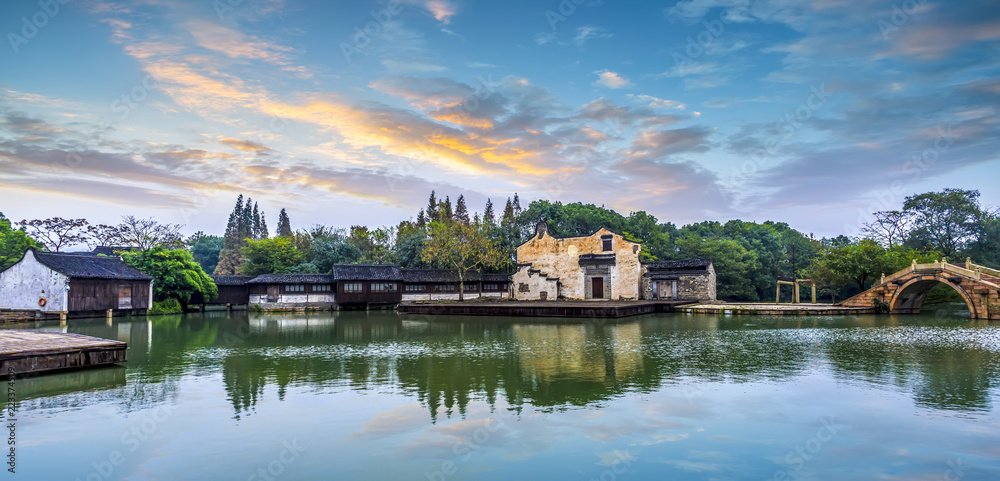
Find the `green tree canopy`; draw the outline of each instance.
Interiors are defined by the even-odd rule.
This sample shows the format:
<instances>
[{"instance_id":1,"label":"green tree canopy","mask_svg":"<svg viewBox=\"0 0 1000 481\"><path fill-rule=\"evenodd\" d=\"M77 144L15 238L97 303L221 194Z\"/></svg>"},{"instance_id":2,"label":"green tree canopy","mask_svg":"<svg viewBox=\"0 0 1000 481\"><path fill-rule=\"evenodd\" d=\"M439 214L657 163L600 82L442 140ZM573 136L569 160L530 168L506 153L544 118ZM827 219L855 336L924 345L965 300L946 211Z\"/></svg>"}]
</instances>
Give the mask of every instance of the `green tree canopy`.
<instances>
[{"instance_id":1,"label":"green tree canopy","mask_svg":"<svg viewBox=\"0 0 1000 481\"><path fill-rule=\"evenodd\" d=\"M41 248L39 243L27 235L23 229L14 229L11 222L0 212L0 270L6 269L19 260L27 249L31 247Z\"/></svg>"},{"instance_id":2,"label":"green tree canopy","mask_svg":"<svg viewBox=\"0 0 1000 481\"><path fill-rule=\"evenodd\" d=\"M493 240L488 237L487 231L482 225L457 221L442 221L429 224L428 234L422 254L422 258L426 263L437 266L457 270L459 277L459 299L463 300L464 282L465 274L471 270L478 270L495 266L502 262L503 255L497 247Z\"/></svg>"},{"instance_id":3,"label":"green tree canopy","mask_svg":"<svg viewBox=\"0 0 1000 481\"><path fill-rule=\"evenodd\" d=\"M169 249L160 246L144 251L122 252L124 262L155 278L153 298L158 302L170 299L177 299L185 308L195 294L201 294L206 301L214 300L218 292L217 287L212 280L195 260L189 252L183 249Z\"/></svg>"},{"instance_id":4,"label":"green tree canopy","mask_svg":"<svg viewBox=\"0 0 1000 481\"><path fill-rule=\"evenodd\" d=\"M246 244L242 249L244 260L240 268L240 273L246 275L258 275L270 273L280 273L297 272L296 267L308 261L306 252L297 248L293 238L287 237L277 237L264 239L248 239Z\"/></svg>"}]
</instances>

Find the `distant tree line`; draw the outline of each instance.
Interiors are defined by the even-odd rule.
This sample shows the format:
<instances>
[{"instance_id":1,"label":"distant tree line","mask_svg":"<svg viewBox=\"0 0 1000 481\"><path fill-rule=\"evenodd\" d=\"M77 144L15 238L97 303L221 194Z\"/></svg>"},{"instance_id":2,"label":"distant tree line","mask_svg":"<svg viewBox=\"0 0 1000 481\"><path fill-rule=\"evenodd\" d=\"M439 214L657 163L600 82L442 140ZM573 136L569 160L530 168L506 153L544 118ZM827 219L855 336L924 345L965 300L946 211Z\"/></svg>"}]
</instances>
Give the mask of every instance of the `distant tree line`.
<instances>
[{"instance_id":1,"label":"distant tree line","mask_svg":"<svg viewBox=\"0 0 1000 481\"><path fill-rule=\"evenodd\" d=\"M413 218L391 226L370 227L356 224L347 228L319 225L293 230L287 211L282 209L272 238L263 211L250 197L238 196L222 237L199 232L182 240L179 226L126 216L118 226L92 226L83 219L50 219L20 222L16 228L0 214L0 263L13 263L29 245L55 250L79 243L128 246L142 252L158 248L168 251L182 246L203 271L219 275L277 273L326 273L339 263L391 263L410 268L434 267L509 273L515 269L516 247L534 233L535 224L544 220L553 236L589 235L604 226L642 244L641 261L701 258L712 260L718 273L718 298L736 301L767 301L773 298L778 280L810 278L817 282L821 294L833 300L842 299L871 286L883 274L891 274L915 261L924 262L945 258L960 264L967 257L980 264L1000 269L1000 212L980 206L978 190L949 189L906 197L899 210L876 212L857 237L816 238L780 222L706 221L679 227L640 210L624 215L599 205L536 200L523 209L518 194L508 197L500 213L489 198L481 211L471 211L463 195L440 198L434 191Z\"/></svg>"}]
</instances>

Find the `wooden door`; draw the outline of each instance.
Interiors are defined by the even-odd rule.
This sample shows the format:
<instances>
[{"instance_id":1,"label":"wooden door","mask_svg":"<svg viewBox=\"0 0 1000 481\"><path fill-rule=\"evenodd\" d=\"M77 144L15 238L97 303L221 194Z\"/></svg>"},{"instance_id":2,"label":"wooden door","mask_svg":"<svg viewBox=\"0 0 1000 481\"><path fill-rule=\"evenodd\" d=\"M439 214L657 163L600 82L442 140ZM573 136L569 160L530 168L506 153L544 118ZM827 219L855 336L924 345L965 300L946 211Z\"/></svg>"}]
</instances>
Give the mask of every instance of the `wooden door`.
<instances>
[{"instance_id":1,"label":"wooden door","mask_svg":"<svg viewBox=\"0 0 1000 481\"><path fill-rule=\"evenodd\" d=\"M132 309L132 285L118 285L118 309Z\"/></svg>"},{"instance_id":2,"label":"wooden door","mask_svg":"<svg viewBox=\"0 0 1000 481\"><path fill-rule=\"evenodd\" d=\"M267 285L267 302L277 302L279 298L280 285Z\"/></svg>"},{"instance_id":3,"label":"wooden door","mask_svg":"<svg viewBox=\"0 0 1000 481\"><path fill-rule=\"evenodd\" d=\"M592 280L592 299L600 299L604 298L604 277L593 277Z\"/></svg>"}]
</instances>

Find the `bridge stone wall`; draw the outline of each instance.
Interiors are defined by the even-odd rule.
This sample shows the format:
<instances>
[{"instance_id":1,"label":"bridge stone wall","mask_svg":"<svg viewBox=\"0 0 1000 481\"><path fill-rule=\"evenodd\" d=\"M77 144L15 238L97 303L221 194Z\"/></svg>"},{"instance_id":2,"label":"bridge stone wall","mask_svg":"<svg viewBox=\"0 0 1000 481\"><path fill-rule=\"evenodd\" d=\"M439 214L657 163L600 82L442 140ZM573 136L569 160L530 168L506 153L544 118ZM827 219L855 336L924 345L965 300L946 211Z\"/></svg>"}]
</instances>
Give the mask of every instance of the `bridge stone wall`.
<instances>
[{"instance_id":1,"label":"bridge stone wall","mask_svg":"<svg viewBox=\"0 0 1000 481\"><path fill-rule=\"evenodd\" d=\"M840 305L847 307L872 307L873 300L877 299L890 305L892 313L905 314L915 314L920 312L919 307L904 307L905 301L901 296L927 294L922 286L913 287L918 283L925 284L931 287L937 283L945 283L958 290L973 309L973 318L980 319L1000 320L1000 293L993 282L983 282L947 273L927 273L913 272L912 274L885 282L840 303Z\"/></svg>"}]
</instances>

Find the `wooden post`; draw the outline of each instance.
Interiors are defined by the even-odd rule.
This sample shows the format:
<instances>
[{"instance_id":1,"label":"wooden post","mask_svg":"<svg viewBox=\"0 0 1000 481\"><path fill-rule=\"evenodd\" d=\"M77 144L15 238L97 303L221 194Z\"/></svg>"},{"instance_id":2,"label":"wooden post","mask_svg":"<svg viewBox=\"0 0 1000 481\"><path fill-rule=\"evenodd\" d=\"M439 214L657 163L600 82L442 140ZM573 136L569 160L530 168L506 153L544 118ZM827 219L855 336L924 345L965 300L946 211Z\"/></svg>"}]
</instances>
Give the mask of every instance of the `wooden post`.
<instances>
[{"instance_id":1,"label":"wooden post","mask_svg":"<svg viewBox=\"0 0 1000 481\"><path fill-rule=\"evenodd\" d=\"M971 257L967 257L966 264L966 269L971 271L972 270L973 270L972 266Z\"/></svg>"},{"instance_id":2,"label":"wooden post","mask_svg":"<svg viewBox=\"0 0 1000 481\"><path fill-rule=\"evenodd\" d=\"M780 291L781 283L782 282L778 281L776 289L776 304L779 303L780 303Z\"/></svg>"},{"instance_id":3,"label":"wooden post","mask_svg":"<svg viewBox=\"0 0 1000 481\"><path fill-rule=\"evenodd\" d=\"M816 294L816 286L815 282L811 282L811 301L814 305L817 301Z\"/></svg>"},{"instance_id":4,"label":"wooden post","mask_svg":"<svg viewBox=\"0 0 1000 481\"><path fill-rule=\"evenodd\" d=\"M68 312L69 311L61 311L59 314L59 319L61 322L65 322L67 320Z\"/></svg>"},{"instance_id":5,"label":"wooden post","mask_svg":"<svg viewBox=\"0 0 1000 481\"><path fill-rule=\"evenodd\" d=\"M793 282L794 291L793 296L793 303L798 304L801 302L800 297L800 285L798 280L797 280Z\"/></svg>"}]
</instances>

